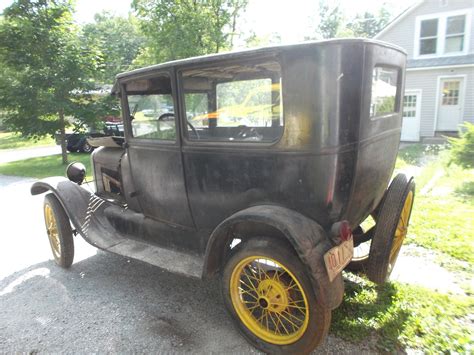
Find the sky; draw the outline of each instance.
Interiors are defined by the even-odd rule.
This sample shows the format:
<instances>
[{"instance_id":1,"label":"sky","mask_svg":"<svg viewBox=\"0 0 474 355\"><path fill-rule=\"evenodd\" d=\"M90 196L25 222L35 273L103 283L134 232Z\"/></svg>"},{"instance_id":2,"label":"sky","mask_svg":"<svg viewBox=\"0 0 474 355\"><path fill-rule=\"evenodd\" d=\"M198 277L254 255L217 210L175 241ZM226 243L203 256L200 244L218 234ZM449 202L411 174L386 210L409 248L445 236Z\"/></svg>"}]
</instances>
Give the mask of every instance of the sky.
<instances>
[{"instance_id":1,"label":"sky","mask_svg":"<svg viewBox=\"0 0 474 355\"><path fill-rule=\"evenodd\" d=\"M254 32L259 36L263 36L278 33L284 42L294 42L301 41L311 27L317 12L318 0L250 0L247 10L242 18L241 27L245 32ZM95 13L103 11L109 11L118 15L126 16L130 10L131 0L76 0L76 12L74 16L75 20L80 23L92 22ZM357 13L367 11L376 12L384 2L392 12L394 17L409 6L416 2L416 0L388 0L384 1L372 0L327 0L331 3L339 3L343 11L347 17L352 17ZM11 4L13 0L0 0L0 13L7 6Z\"/></svg>"}]
</instances>

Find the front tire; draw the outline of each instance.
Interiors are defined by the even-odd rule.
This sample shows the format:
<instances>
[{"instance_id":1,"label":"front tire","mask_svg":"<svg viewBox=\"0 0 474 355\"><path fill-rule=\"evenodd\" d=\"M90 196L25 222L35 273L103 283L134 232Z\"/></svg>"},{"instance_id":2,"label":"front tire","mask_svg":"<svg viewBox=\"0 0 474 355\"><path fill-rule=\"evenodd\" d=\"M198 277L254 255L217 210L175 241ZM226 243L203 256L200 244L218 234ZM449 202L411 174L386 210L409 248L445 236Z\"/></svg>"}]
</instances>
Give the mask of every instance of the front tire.
<instances>
[{"instance_id":1,"label":"front tire","mask_svg":"<svg viewBox=\"0 0 474 355\"><path fill-rule=\"evenodd\" d=\"M43 204L46 229L51 248L56 264L63 268L69 268L72 264L74 256L74 247L73 236L69 219L57 197L50 193L45 196L44 205Z\"/></svg>"},{"instance_id":2,"label":"front tire","mask_svg":"<svg viewBox=\"0 0 474 355\"><path fill-rule=\"evenodd\" d=\"M222 277L222 291L225 304L239 330L253 346L267 353L309 353L325 339L329 329L331 318L331 311L321 306L317 299L308 276L305 271L305 267L287 243L269 238L256 238L243 242L235 248L236 250L225 265Z\"/></svg>"}]
</instances>

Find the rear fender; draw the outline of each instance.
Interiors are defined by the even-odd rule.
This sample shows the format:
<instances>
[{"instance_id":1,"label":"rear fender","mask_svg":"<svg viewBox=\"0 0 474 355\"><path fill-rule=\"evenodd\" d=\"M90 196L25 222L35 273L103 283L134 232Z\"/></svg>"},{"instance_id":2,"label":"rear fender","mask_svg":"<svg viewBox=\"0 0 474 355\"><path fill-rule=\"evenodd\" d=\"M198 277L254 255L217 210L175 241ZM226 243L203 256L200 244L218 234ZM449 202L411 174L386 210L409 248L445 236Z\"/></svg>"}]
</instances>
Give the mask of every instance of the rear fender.
<instances>
[{"instance_id":1,"label":"rear fender","mask_svg":"<svg viewBox=\"0 0 474 355\"><path fill-rule=\"evenodd\" d=\"M76 230L78 232L84 237L84 232L82 228L83 223L80 222L86 220L86 214L88 206L92 193L86 190L78 185L63 177L51 177L33 183L30 190L32 195L36 195L50 191L57 197Z\"/></svg>"},{"instance_id":2,"label":"rear fender","mask_svg":"<svg viewBox=\"0 0 474 355\"><path fill-rule=\"evenodd\" d=\"M324 254L333 246L322 227L314 221L294 211L279 206L263 205L251 207L236 213L225 220L217 227L211 235L206 250L203 278L211 276L220 270L225 260L225 250L234 238L234 232L238 225L249 223L267 226L277 230L290 242L311 276L311 280L315 292L322 305L330 310L338 307L342 301L344 289L341 273L331 283L327 273L324 262Z\"/></svg>"}]
</instances>

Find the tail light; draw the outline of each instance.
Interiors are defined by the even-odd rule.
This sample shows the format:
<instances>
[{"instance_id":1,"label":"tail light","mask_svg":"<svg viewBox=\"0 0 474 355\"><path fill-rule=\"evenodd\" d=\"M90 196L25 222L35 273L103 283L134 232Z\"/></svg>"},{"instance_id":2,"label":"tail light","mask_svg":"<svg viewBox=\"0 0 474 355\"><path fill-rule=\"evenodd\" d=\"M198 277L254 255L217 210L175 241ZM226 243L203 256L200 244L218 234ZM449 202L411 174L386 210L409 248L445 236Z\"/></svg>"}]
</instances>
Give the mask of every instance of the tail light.
<instances>
[{"instance_id":1,"label":"tail light","mask_svg":"<svg viewBox=\"0 0 474 355\"><path fill-rule=\"evenodd\" d=\"M334 223L331 228L331 234L336 243L340 243L348 240L352 237L352 233L349 222L345 220Z\"/></svg>"}]
</instances>

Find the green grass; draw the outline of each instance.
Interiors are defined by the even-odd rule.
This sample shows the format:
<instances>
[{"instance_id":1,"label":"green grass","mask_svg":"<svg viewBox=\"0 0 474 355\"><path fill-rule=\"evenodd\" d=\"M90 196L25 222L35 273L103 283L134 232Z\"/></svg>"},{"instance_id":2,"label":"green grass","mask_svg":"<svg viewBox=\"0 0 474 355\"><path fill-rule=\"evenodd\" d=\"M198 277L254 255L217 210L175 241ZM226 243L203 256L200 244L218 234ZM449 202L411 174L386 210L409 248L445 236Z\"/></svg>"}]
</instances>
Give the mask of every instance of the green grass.
<instances>
[{"instance_id":1,"label":"green grass","mask_svg":"<svg viewBox=\"0 0 474 355\"><path fill-rule=\"evenodd\" d=\"M51 146L55 145L55 140L50 137L44 137L36 140L23 137L17 133L9 132L0 132L0 149L10 149L23 148L45 146Z\"/></svg>"},{"instance_id":2,"label":"green grass","mask_svg":"<svg viewBox=\"0 0 474 355\"><path fill-rule=\"evenodd\" d=\"M385 352L393 352L410 349L421 350L425 353L467 353L474 348L474 341L469 333L468 328L470 322L468 318L474 311L474 302L472 298L450 295L443 295L424 288L396 283L390 283L378 288L369 281L347 274L348 279L345 284L345 298L341 306L333 312L333 318L331 332L339 337L353 342L372 341L379 350Z\"/></svg>"},{"instance_id":3,"label":"green grass","mask_svg":"<svg viewBox=\"0 0 474 355\"><path fill-rule=\"evenodd\" d=\"M406 242L411 243L430 249L434 249L447 254L459 260L466 261L474 266L474 170L465 170L453 164L449 164L449 150L439 151L434 154L426 153L426 149L422 148L418 145L413 145L407 150L402 150L399 155L399 159L406 163L405 167L423 165L421 172L415 179L416 183L416 196ZM431 185L431 189L425 189Z\"/></svg>"},{"instance_id":4,"label":"green grass","mask_svg":"<svg viewBox=\"0 0 474 355\"><path fill-rule=\"evenodd\" d=\"M61 155L52 155L50 156L40 157L6 163L0 164L0 174L6 175L21 176L39 178L43 178L53 176L65 176L65 172L66 166L62 164ZM68 156L69 162L77 161L83 163L87 169L87 179L91 178L90 154L70 153Z\"/></svg>"}]
</instances>

